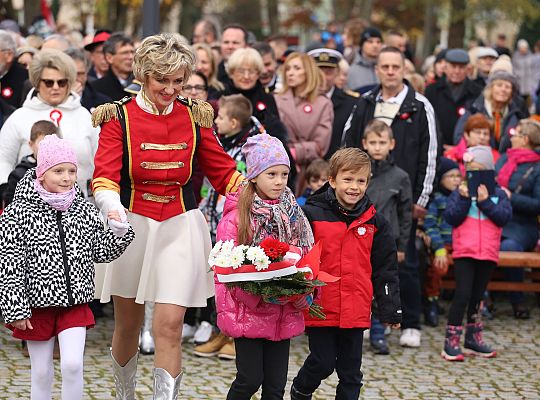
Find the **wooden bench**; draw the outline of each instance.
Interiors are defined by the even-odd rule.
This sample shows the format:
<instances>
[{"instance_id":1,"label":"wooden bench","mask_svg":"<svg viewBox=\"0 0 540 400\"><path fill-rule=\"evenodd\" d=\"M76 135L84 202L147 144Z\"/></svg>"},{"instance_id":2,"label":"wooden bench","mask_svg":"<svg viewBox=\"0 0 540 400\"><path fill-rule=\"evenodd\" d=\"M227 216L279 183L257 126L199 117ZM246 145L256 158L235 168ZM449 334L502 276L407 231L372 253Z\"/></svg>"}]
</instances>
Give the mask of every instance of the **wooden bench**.
<instances>
[{"instance_id":1,"label":"wooden bench","mask_svg":"<svg viewBox=\"0 0 540 400\"><path fill-rule=\"evenodd\" d=\"M513 291L536 292L540 292L540 252L524 252L500 251L498 267L494 272L488 286L488 290L495 291ZM510 282L505 280L503 271L498 270L499 267L518 268L525 267L525 277L524 282ZM442 288L452 289L456 287L452 268L449 268L449 272L443 277Z\"/></svg>"}]
</instances>

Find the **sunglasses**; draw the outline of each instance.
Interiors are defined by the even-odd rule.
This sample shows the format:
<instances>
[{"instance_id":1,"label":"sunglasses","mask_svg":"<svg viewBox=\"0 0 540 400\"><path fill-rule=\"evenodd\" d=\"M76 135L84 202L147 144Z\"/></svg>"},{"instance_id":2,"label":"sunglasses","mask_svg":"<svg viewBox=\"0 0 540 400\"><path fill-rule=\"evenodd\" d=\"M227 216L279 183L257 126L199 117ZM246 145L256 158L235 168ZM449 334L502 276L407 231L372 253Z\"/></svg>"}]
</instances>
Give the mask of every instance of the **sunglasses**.
<instances>
[{"instance_id":1,"label":"sunglasses","mask_svg":"<svg viewBox=\"0 0 540 400\"><path fill-rule=\"evenodd\" d=\"M41 82L48 88L52 88L56 82L59 88L65 88L68 84L68 79L64 79L66 78L58 80L46 79L41 79Z\"/></svg>"}]
</instances>

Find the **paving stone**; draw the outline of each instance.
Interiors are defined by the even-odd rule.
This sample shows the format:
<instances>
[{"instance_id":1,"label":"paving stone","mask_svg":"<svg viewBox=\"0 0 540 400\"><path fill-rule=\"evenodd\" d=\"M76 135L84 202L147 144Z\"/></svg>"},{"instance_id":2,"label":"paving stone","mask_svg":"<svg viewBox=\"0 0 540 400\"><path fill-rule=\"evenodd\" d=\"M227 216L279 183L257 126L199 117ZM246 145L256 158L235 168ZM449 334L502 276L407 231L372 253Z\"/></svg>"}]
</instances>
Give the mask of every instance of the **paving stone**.
<instances>
[{"instance_id":1,"label":"paving stone","mask_svg":"<svg viewBox=\"0 0 540 400\"><path fill-rule=\"evenodd\" d=\"M387 356L377 356L370 352L368 340L364 341L364 354L362 367L364 386L361 393L361 399L453 400L458 399L540 399L540 310L532 309L532 319L524 321L513 319L509 305L502 301L497 303L496 319L485 321L486 328L485 339L497 349L498 357L494 359L469 358L463 363L452 363L444 361L439 354L443 343L444 327L423 329L422 346L418 349L406 349L399 346L399 332L393 332L388 338L391 354ZM215 358L199 358L193 355L193 344L184 344L184 363L185 373L182 384L182 399L202 399L219 400L224 399L235 374L235 363L230 361L222 361ZM112 399L114 394L114 384L110 369L109 347L113 328L113 322L111 317L98 320L95 328L88 331L85 355L85 399ZM2 327L0 331L0 399L26 399L30 397L30 362L21 354L18 341L10 337L10 331ZM151 399L153 356L140 356L139 361L139 374L136 399L145 400ZM292 339L289 364L288 381L285 398L287 400L290 384L308 353L306 337ZM323 382L313 397L317 400L329 400L334 398L338 379L335 373ZM60 377L59 362L55 361L55 382L53 398L60 399ZM110 314L112 309L108 306L105 311ZM260 392L253 399L260 400Z\"/></svg>"}]
</instances>

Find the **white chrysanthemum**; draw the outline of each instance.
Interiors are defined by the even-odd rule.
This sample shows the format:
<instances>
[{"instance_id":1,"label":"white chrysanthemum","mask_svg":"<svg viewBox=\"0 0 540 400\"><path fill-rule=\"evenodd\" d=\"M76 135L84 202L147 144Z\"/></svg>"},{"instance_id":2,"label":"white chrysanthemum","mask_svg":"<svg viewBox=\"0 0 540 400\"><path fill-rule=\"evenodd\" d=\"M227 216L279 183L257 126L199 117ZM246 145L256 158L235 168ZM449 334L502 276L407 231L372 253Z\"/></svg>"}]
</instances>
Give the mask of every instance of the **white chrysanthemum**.
<instances>
[{"instance_id":1,"label":"white chrysanthemum","mask_svg":"<svg viewBox=\"0 0 540 400\"><path fill-rule=\"evenodd\" d=\"M231 263L231 259L230 255L226 255L222 253L219 253L215 259L214 264L214 265L220 267L230 267Z\"/></svg>"},{"instance_id":2,"label":"white chrysanthemum","mask_svg":"<svg viewBox=\"0 0 540 400\"><path fill-rule=\"evenodd\" d=\"M232 240L228 240L224 242L223 243L221 247L221 253L226 254L231 254L234 247L234 243Z\"/></svg>"},{"instance_id":3,"label":"white chrysanthemum","mask_svg":"<svg viewBox=\"0 0 540 400\"><path fill-rule=\"evenodd\" d=\"M253 263L254 263L256 259L259 259L263 257L261 256L265 256L264 250L259 246L253 246L248 249L246 253L246 258Z\"/></svg>"},{"instance_id":4,"label":"white chrysanthemum","mask_svg":"<svg viewBox=\"0 0 540 400\"><path fill-rule=\"evenodd\" d=\"M268 268L270 261L269 257L264 254L263 255L263 256L256 258L253 262L257 271L260 271Z\"/></svg>"},{"instance_id":5,"label":"white chrysanthemum","mask_svg":"<svg viewBox=\"0 0 540 400\"><path fill-rule=\"evenodd\" d=\"M248 247L246 246L238 246L234 248L233 249L231 253L231 265L234 269L240 267L238 266L242 265L245 259L245 255L243 247Z\"/></svg>"},{"instance_id":6,"label":"white chrysanthemum","mask_svg":"<svg viewBox=\"0 0 540 400\"><path fill-rule=\"evenodd\" d=\"M223 242L222 241L218 241L214 246L210 252L209 254L208 261L209 265L212 266L216 265L215 263L216 257L217 257L219 253Z\"/></svg>"}]
</instances>

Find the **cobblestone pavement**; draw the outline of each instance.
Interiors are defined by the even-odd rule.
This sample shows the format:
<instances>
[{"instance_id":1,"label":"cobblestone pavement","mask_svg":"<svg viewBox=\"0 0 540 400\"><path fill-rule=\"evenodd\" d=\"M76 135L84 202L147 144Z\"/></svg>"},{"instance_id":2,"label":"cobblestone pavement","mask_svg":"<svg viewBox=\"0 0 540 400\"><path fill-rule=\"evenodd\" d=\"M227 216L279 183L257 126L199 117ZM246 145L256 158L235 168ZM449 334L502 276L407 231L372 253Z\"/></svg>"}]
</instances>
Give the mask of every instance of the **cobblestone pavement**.
<instances>
[{"instance_id":1,"label":"cobblestone pavement","mask_svg":"<svg viewBox=\"0 0 540 400\"><path fill-rule=\"evenodd\" d=\"M476 358L467 359L465 363L451 363L442 360L439 355L443 339L443 326L436 328L424 327L421 349L403 349L398 344L399 335L395 332L389 337L391 356L375 356L370 352L366 340L363 363L364 383L361 399L540 399L540 312L538 308L533 309L532 318L527 321L517 321L511 317L511 310L505 302L499 302L496 319L486 322L486 338L499 352L498 358L488 360ZM235 374L235 362L218 360L217 358L201 359L192 354L193 344L186 344L184 348L185 362L185 372L181 399L224 399ZM85 399L113 399L113 380L109 369L110 363L108 352L113 325L112 318L99 319L96 328L88 332L85 359ZM16 340L12 339L8 330L2 327L0 331L0 399L29 399L30 378L29 359L22 356ZM151 399L152 371L153 356L141 356L139 360L139 382L137 388L138 399ZM292 341L289 369L289 385L307 355L307 342L305 337L299 337ZM337 378L335 374L324 382L316 393L314 399L333 399ZM54 399L60 399L60 373L57 361ZM105 311L110 314L111 310L108 306ZM287 393L284 399L290 399Z\"/></svg>"}]
</instances>

